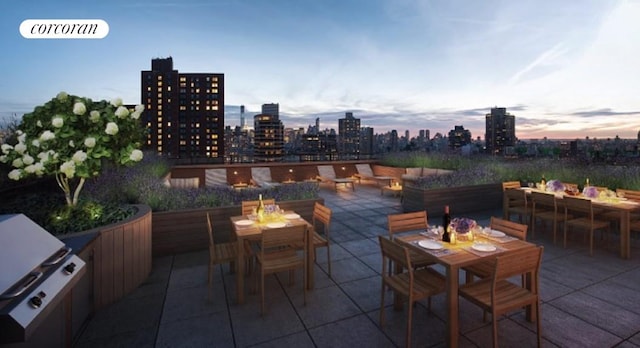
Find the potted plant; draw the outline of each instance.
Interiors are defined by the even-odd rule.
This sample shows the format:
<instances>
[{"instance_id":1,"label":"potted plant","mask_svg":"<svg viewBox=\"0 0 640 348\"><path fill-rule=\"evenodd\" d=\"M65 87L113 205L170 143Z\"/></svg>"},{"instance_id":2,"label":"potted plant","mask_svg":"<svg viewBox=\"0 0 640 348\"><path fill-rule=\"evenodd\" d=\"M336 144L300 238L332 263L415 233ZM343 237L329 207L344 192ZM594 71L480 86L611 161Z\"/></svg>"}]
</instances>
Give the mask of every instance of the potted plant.
<instances>
[{"instance_id":1,"label":"potted plant","mask_svg":"<svg viewBox=\"0 0 640 348\"><path fill-rule=\"evenodd\" d=\"M121 99L94 101L88 98L60 92L56 97L24 115L16 130L13 142L1 145L0 161L12 167L7 176L14 181L34 177L53 176L64 195L67 209L61 209L51 216L53 220L62 220L66 217L78 218L80 194L87 179L99 176L106 162L112 162L122 166L139 162L144 155L140 149L146 130L141 126L139 118L144 108L141 104L129 109L123 105ZM91 207L83 210L88 219L96 219L98 224L103 223L98 215L102 210L91 201ZM50 224L42 222L45 226Z\"/></svg>"}]
</instances>

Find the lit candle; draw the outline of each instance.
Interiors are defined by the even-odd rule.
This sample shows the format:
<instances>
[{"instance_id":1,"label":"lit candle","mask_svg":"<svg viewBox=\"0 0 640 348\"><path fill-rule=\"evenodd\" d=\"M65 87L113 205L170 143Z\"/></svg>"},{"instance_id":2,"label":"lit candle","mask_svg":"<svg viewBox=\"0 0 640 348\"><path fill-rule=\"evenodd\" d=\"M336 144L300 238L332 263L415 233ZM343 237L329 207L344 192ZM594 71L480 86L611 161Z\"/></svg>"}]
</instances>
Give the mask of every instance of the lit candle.
<instances>
[{"instance_id":1,"label":"lit candle","mask_svg":"<svg viewBox=\"0 0 640 348\"><path fill-rule=\"evenodd\" d=\"M450 244L456 244L456 232L453 230L451 230L450 235Z\"/></svg>"}]
</instances>

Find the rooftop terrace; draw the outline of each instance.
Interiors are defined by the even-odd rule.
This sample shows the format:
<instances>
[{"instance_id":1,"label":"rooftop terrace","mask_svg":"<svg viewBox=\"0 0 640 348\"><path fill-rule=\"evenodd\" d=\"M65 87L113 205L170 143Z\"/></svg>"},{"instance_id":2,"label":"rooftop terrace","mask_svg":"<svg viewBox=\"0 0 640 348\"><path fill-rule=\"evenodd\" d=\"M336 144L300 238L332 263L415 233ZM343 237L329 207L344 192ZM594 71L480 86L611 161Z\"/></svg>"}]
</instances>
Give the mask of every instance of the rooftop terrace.
<instances>
[{"instance_id":1,"label":"rooftop terrace","mask_svg":"<svg viewBox=\"0 0 640 348\"><path fill-rule=\"evenodd\" d=\"M306 307L302 302L302 276L298 275L294 286L288 287L287 278L267 277L266 286L267 313L261 317L259 294L248 294L245 304L237 305L235 299L235 274L230 273L228 264L216 269L213 301L207 301L207 251L154 258L152 273L143 285L119 302L95 313L75 343L76 347L379 347L404 346L406 312L393 311L392 296L386 296L386 326L382 330L378 324L381 260L377 237L387 234L386 215L401 212L400 198L380 195L380 190L371 185L361 184L354 191L340 188L336 193L331 186L321 186L320 194L333 212L331 230L333 279L327 275L326 251L319 249L315 275L315 288L309 292ZM616 241L595 247L593 258L588 255L588 244L581 238L571 241L567 249L552 244L550 233L537 233L533 242L545 245L541 275L543 347L640 347L640 243L636 234L632 237L631 260L620 259ZM426 308L426 300L414 309L413 344L417 347L440 347L445 345L445 294L433 297L431 313ZM460 347L491 347L491 321L482 322L482 310L460 298ZM536 345L535 324L526 322L522 310L499 320L499 343L506 347L532 347ZM490 215L503 216L499 210L466 215L487 226ZM432 213L429 218L432 223L441 220Z\"/></svg>"}]
</instances>

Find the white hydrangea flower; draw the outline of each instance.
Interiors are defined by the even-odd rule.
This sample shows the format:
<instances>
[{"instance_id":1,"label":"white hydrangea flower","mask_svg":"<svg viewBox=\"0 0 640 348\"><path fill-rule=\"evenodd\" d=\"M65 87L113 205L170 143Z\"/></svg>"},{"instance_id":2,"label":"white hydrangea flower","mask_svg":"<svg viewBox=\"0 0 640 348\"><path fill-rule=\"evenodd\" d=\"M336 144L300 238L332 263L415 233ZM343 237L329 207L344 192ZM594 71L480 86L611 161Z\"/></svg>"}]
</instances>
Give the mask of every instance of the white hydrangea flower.
<instances>
[{"instance_id":1,"label":"white hydrangea flower","mask_svg":"<svg viewBox=\"0 0 640 348\"><path fill-rule=\"evenodd\" d=\"M117 117L122 119L127 117L129 114L129 112L127 108L123 106L119 106L114 113Z\"/></svg>"},{"instance_id":2,"label":"white hydrangea flower","mask_svg":"<svg viewBox=\"0 0 640 348\"><path fill-rule=\"evenodd\" d=\"M130 117L135 120L139 119L140 115L140 113L136 111L134 111L134 112L130 114Z\"/></svg>"},{"instance_id":3,"label":"white hydrangea flower","mask_svg":"<svg viewBox=\"0 0 640 348\"><path fill-rule=\"evenodd\" d=\"M40 160L40 161L44 163L48 162L50 157L50 153L48 152L40 152L37 156Z\"/></svg>"},{"instance_id":4,"label":"white hydrangea flower","mask_svg":"<svg viewBox=\"0 0 640 348\"><path fill-rule=\"evenodd\" d=\"M119 129L117 124L114 122L109 122L106 127L105 132L106 133L110 135L114 135L118 133Z\"/></svg>"},{"instance_id":5,"label":"white hydrangea flower","mask_svg":"<svg viewBox=\"0 0 640 348\"><path fill-rule=\"evenodd\" d=\"M24 164L22 158L17 158L12 161L12 166L15 168L19 168L23 167Z\"/></svg>"},{"instance_id":6,"label":"white hydrangea flower","mask_svg":"<svg viewBox=\"0 0 640 348\"><path fill-rule=\"evenodd\" d=\"M34 158L28 154L25 154L22 159L23 163L26 165L30 165L34 163Z\"/></svg>"},{"instance_id":7,"label":"white hydrangea flower","mask_svg":"<svg viewBox=\"0 0 640 348\"><path fill-rule=\"evenodd\" d=\"M24 143L19 143L15 145L14 149L17 153L22 154L28 149Z\"/></svg>"},{"instance_id":8,"label":"white hydrangea flower","mask_svg":"<svg viewBox=\"0 0 640 348\"><path fill-rule=\"evenodd\" d=\"M131 161L137 162L143 159L143 152L140 150L136 149L132 151L129 157Z\"/></svg>"},{"instance_id":9,"label":"white hydrangea flower","mask_svg":"<svg viewBox=\"0 0 640 348\"><path fill-rule=\"evenodd\" d=\"M17 180L16 181L20 179L22 175L21 170L17 169L14 169L8 173L8 177L13 180Z\"/></svg>"},{"instance_id":10,"label":"white hydrangea flower","mask_svg":"<svg viewBox=\"0 0 640 348\"><path fill-rule=\"evenodd\" d=\"M77 163L81 163L85 161L87 158L87 154L83 151L81 150L77 150L72 157L72 160Z\"/></svg>"},{"instance_id":11,"label":"white hydrangea flower","mask_svg":"<svg viewBox=\"0 0 640 348\"><path fill-rule=\"evenodd\" d=\"M145 108L144 105L140 104L139 104L135 106L135 112L141 113L143 112Z\"/></svg>"},{"instance_id":12,"label":"white hydrangea flower","mask_svg":"<svg viewBox=\"0 0 640 348\"><path fill-rule=\"evenodd\" d=\"M40 141L38 139L34 139L33 141L32 139L32 145L35 147L40 147Z\"/></svg>"},{"instance_id":13,"label":"white hydrangea flower","mask_svg":"<svg viewBox=\"0 0 640 348\"><path fill-rule=\"evenodd\" d=\"M45 130L40 136L40 141L46 141L51 140L55 138L55 134L49 130Z\"/></svg>"},{"instance_id":14,"label":"white hydrangea flower","mask_svg":"<svg viewBox=\"0 0 640 348\"><path fill-rule=\"evenodd\" d=\"M55 116L52 120L52 126L56 128L60 128L64 125L64 121L62 117L60 116Z\"/></svg>"},{"instance_id":15,"label":"white hydrangea flower","mask_svg":"<svg viewBox=\"0 0 640 348\"><path fill-rule=\"evenodd\" d=\"M96 143L96 139L93 137L89 137L85 139L84 144L87 148L91 148L95 147Z\"/></svg>"},{"instance_id":16,"label":"white hydrangea flower","mask_svg":"<svg viewBox=\"0 0 640 348\"><path fill-rule=\"evenodd\" d=\"M73 148L75 147L75 144L73 140L70 140L68 143L69 146Z\"/></svg>"},{"instance_id":17,"label":"white hydrangea flower","mask_svg":"<svg viewBox=\"0 0 640 348\"><path fill-rule=\"evenodd\" d=\"M115 98L110 101L110 102L112 106L117 107L121 106L123 103L121 98Z\"/></svg>"},{"instance_id":18,"label":"white hydrangea flower","mask_svg":"<svg viewBox=\"0 0 640 348\"><path fill-rule=\"evenodd\" d=\"M41 127L39 128L43 127L42 123L39 119L36 124L37 124L37 127Z\"/></svg>"},{"instance_id":19,"label":"white hydrangea flower","mask_svg":"<svg viewBox=\"0 0 640 348\"><path fill-rule=\"evenodd\" d=\"M19 143L25 143L26 141L26 133L22 133L22 131L17 138Z\"/></svg>"},{"instance_id":20,"label":"white hydrangea flower","mask_svg":"<svg viewBox=\"0 0 640 348\"><path fill-rule=\"evenodd\" d=\"M0 162L5 163L8 161L8 156L6 155L0 155Z\"/></svg>"},{"instance_id":21,"label":"white hydrangea flower","mask_svg":"<svg viewBox=\"0 0 640 348\"><path fill-rule=\"evenodd\" d=\"M75 163L73 160L62 163L60 167L60 172L61 172L66 175L67 178L73 178L75 174Z\"/></svg>"},{"instance_id":22,"label":"white hydrangea flower","mask_svg":"<svg viewBox=\"0 0 640 348\"><path fill-rule=\"evenodd\" d=\"M44 164L42 162L38 162L33 165L35 168L35 174L38 175L42 175L44 172Z\"/></svg>"},{"instance_id":23,"label":"white hydrangea flower","mask_svg":"<svg viewBox=\"0 0 640 348\"><path fill-rule=\"evenodd\" d=\"M89 117L91 122L96 123L100 120L100 112L95 110L94 110L90 112L90 117Z\"/></svg>"},{"instance_id":24,"label":"white hydrangea flower","mask_svg":"<svg viewBox=\"0 0 640 348\"><path fill-rule=\"evenodd\" d=\"M63 101L67 99L68 95L66 92L62 91L60 92L59 92L56 98L61 101Z\"/></svg>"},{"instance_id":25,"label":"white hydrangea flower","mask_svg":"<svg viewBox=\"0 0 640 348\"><path fill-rule=\"evenodd\" d=\"M36 166L32 164L33 165L29 165L24 168L24 171L29 174L34 174L36 171Z\"/></svg>"},{"instance_id":26,"label":"white hydrangea flower","mask_svg":"<svg viewBox=\"0 0 640 348\"><path fill-rule=\"evenodd\" d=\"M8 144L3 144L0 146L0 150L1 148L3 154L8 154L13 148L14 147Z\"/></svg>"},{"instance_id":27,"label":"white hydrangea flower","mask_svg":"<svg viewBox=\"0 0 640 348\"><path fill-rule=\"evenodd\" d=\"M84 103L82 102L76 102L73 107L73 113L77 115L82 115L86 113L86 107Z\"/></svg>"}]
</instances>

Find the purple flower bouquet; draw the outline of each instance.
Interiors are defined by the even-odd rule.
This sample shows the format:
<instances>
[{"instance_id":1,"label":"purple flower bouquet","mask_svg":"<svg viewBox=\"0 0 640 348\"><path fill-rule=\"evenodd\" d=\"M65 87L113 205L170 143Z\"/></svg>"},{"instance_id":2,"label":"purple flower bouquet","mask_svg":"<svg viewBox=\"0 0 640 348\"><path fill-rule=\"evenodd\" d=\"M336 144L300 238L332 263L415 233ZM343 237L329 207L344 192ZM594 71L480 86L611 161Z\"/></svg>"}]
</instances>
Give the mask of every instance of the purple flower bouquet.
<instances>
[{"instance_id":1,"label":"purple flower bouquet","mask_svg":"<svg viewBox=\"0 0 640 348\"><path fill-rule=\"evenodd\" d=\"M475 220L467 218L454 218L451 222L452 227L457 233L461 234L465 234L472 230L472 229L476 227L477 224Z\"/></svg>"},{"instance_id":2,"label":"purple flower bouquet","mask_svg":"<svg viewBox=\"0 0 640 348\"><path fill-rule=\"evenodd\" d=\"M549 180L546 184L546 190L552 192L561 192L565 190L565 186L561 181L557 180Z\"/></svg>"},{"instance_id":3,"label":"purple flower bouquet","mask_svg":"<svg viewBox=\"0 0 640 348\"><path fill-rule=\"evenodd\" d=\"M596 187L592 186L586 186L585 188L584 186L583 192L582 192L585 197L592 198L596 198L599 196L599 192Z\"/></svg>"}]
</instances>

